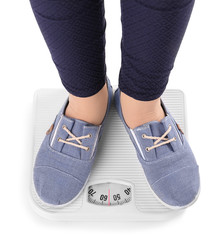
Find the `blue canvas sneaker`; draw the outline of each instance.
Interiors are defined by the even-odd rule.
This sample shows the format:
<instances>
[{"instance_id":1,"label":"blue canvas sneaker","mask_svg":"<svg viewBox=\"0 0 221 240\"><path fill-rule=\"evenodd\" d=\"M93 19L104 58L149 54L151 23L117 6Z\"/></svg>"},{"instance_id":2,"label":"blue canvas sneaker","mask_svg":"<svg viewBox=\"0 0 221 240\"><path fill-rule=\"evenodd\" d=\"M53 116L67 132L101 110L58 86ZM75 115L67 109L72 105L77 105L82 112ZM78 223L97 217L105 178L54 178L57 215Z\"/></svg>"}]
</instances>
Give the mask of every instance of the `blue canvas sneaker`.
<instances>
[{"instance_id":1,"label":"blue canvas sneaker","mask_svg":"<svg viewBox=\"0 0 221 240\"><path fill-rule=\"evenodd\" d=\"M75 200L81 192L86 184L95 158L98 142L101 136L104 124L110 107L113 94L113 90L109 80L107 78L108 98L108 104L106 113L102 123L98 126L89 123L81 120L67 117L64 115L68 102L68 98L59 113L57 115L51 127L47 132L36 157L33 173L34 186L37 194L42 201L50 205L62 207Z\"/></svg>"},{"instance_id":2,"label":"blue canvas sneaker","mask_svg":"<svg viewBox=\"0 0 221 240\"><path fill-rule=\"evenodd\" d=\"M124 120L121 107L120 98L120 89L118 88L115 92L115 104L119 115L135 147L138 158L143 168L148 183L155 196L167 207L174 209L184 208L192 204L196 200L199 193L200 183L198 166L190 147L182 131L179 126L166 108L162 101L161 102L166 115L160 122L156 121L152 121L144 124L133 129L129 128Z\"/></svg>"}]
</instances>

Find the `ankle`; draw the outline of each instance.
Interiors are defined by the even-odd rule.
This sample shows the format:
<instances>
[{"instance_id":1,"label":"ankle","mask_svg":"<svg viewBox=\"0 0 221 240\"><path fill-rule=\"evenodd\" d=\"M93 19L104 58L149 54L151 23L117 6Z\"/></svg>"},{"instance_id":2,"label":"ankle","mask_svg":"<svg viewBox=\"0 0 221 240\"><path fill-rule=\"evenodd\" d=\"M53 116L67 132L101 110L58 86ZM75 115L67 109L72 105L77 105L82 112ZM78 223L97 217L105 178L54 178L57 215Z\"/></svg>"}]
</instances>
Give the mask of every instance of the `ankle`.
<instances>
[{"instance_id":1,"label":"ankle","mask_svg":"<svg viewBox=\"0 0 221 240\"><path fill-rule=\"evenodd\" d=\"M122 92L121 91L120 99L122 108L122 112L126 123L131 129L137 128L136 127L148 122L153 121L161 121L165 116L165 114L163 108L162 109L160 98L150 101L143 101L137 100L129 96Z\"/></svg>"},{"instance_id":2,"label":"ankle","mask_svg":"<svg viewBox=\"0 0 221 240\"><path fill-rule=\"evenodd\" d=\"M108 92L106 82L104 86L98 93L88 97L78 97L71 94L69 96L69 102L65 112L65 115L68 117L79 119L90 123L96 125L100 125L104 118L106 112L108 100Z\"/></svg>"}]
</instances>

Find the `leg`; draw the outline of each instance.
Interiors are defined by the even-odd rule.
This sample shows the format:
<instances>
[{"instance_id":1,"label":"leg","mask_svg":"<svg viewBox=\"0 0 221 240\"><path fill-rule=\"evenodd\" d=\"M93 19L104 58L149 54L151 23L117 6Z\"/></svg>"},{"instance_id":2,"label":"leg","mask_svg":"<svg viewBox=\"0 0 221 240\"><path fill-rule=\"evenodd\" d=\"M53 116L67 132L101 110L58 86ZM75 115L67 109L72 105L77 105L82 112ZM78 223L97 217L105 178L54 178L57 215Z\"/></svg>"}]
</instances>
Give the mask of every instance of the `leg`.
<instances>
[{"instance_id":1,"label":"leg","mask_svg":"<svg viewBox=\"0 0 221 240\"><path fill-rule=\"evenodd\" d=\"M66 89L70 94L69 99L69 103L65 114L69 117L77 118L95 124L100 124L106 111L107 101L107 88L105 82L106 75L105 58L105 39L104 35L106 23L104 17L104 5L103 0L88 0L76 1L59 0L55 1L45 0L30 0L34 14L51 54L53 60L56 66L63 84Z\"/></svg>"},{"instance_id":2,"label":"leg","mask_svg":"<svg viewBox=\"0 0 221 240\"><path fill-rule=\"evenodd\" d=\"M104 10L103 0L30 0L38 23L52 56L52 58L57 68L64 86L70 94L69 101L65 100L65 102L55 118L50 128L47 132L36 156L33 172L33 179L36 192L39 198L45 203L55 206L64 207L68 204L72 203L79 195L86 185L95 159L98 143L103 131L102 131L105 120L105 114L109 111L113 92L110 82L106 79L105 58L104 48L105 44L104 33L105 29Z\"/></svg>"},{"instance_id":3,"label":"leg","mask_svg":"<svg viewBox=\"0 0 221 240\"><path fill-rule=\"evenodd\" d=\"M190 147L182 131L176 121L159 98L167 85L169 74L172 68L190 16L194 0L122 0L122 18L123 28L122 51L122 64L119 87L115 92L115 104L120 117L131 139L151 190L155 195L167 208L176 209L186 208L195 202L199 194L200 185L199 170L196 160Z\"/></svg>"},{"instance_id":4,"label":"leg","mask_svg":"<svg viewBox=\"0 0 221 240\"><path fill-rule=\"evenodd\" d=\"M123 34L121 46L122 50L122 65L119 80L119 87L122 93L121 95L122 109L125 120L130 128L134 128L147 122L155 120L160 121L164 116L164 112L161 107L160 98L166 87L170 72L173 67L175 59L183 37L193 8L194 0L121 0L122 14L122 22Z\"/></svg>"}]
</instances>

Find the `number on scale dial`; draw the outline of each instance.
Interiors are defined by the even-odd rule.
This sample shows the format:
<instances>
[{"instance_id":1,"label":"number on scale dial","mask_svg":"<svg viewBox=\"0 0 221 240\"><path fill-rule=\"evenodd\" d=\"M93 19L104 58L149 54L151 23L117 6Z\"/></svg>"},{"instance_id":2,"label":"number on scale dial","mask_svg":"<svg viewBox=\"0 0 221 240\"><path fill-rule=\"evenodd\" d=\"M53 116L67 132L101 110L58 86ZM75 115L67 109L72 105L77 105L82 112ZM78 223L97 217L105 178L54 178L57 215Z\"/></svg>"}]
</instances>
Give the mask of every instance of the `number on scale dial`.
<instances>
[{"instance_id":1,"label":"number on scale dial","mask_svg":"<svg viewBox=\"0 0 221 240\"><path fill-rule=\"evenodd\" d=\"M131 201L131 186L126 185L117 183L106 182L108 183L103 183L92 185L88 187L88 201L93 204L100 205L108 205L106 206L121 205L127 203Z\"/></svg>"}]
</instances>

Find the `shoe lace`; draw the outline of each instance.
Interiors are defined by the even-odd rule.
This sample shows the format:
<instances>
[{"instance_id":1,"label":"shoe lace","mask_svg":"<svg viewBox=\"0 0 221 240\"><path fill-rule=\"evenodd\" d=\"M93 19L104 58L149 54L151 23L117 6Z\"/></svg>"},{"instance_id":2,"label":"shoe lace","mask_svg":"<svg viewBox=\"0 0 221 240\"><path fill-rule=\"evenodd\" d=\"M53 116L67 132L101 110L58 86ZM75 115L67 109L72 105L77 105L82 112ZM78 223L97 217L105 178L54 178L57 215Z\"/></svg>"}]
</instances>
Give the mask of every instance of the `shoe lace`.
<instances>
[{"instance_id":1,"label":"shoe lace","mask_svg":"<svg viewBox=\"0 0 221 240\"><path fill-rule=\"evenodd\" d=\"M71 132L70 131L66 126L67 125L63 125L62 128L72 137L66 138L64 141L62 138L58 138L58 141L63 143L67 144L83 149L87 151L89 150L89 147L83 146L81 141L80 140L80 139L84 139L92 137L92 135L90 134L83 136L77 137ZM72 141L77 141L78 143L78 144L71 142Z\"/></svg>"},{"instance_id":2,"label":"shoe lace","mask_svg":"<svg viewBox=\"0 0 221 240\"><path fill-rule=\"evenodd\" d=\"M150 147L146 147L145 150L149 152L151 150L161 146L169 143L173 141L176 141L176 137L174 137L170 139L165 137L170 132L172 128L170 124L168 128L165 132L161 137L149 136L148 136L145 134L142 135L143 138L148 139L157 140L154 143L154 145ZM162 141L161 143L159 142Z\"/></svg>"}]
</instances>

